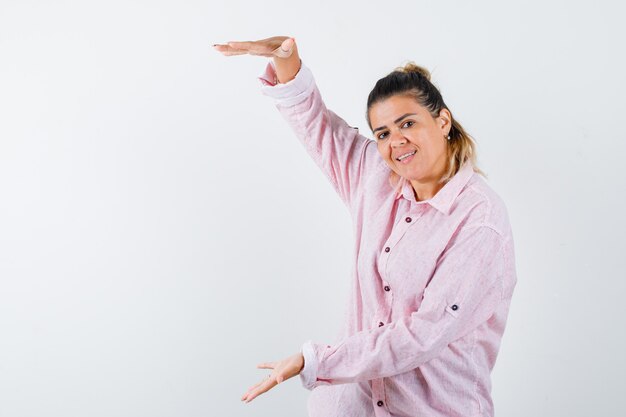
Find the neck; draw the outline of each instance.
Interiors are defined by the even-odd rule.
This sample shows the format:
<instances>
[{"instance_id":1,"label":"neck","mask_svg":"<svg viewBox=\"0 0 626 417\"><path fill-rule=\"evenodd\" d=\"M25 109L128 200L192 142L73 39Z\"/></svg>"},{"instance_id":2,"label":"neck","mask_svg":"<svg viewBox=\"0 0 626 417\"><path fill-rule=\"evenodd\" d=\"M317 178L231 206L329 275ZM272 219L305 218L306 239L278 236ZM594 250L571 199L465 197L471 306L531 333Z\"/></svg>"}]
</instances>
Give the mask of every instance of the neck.
<instances>
[{"instance_id":1,"label":"neck","mask_svg":"<svg viewBox=\"0 0 626 417\"><path fill-rule=\"evenodd\" d=\"M427 200L435 196L440 189L446 184L440 183L436 179L435 181L423 182L414 181L410 181L415 195L416 201L422 201Z\"/></svg>"},{"instance_id":2,"label":"neck","mask_svg":"<svg viewBox=\"0 0 626 417\"><path fill-rule=\"evenodd\" d=\"M435 169L435 173L427 178L419 180L410 180L415 195L416 201L422 201L427 200L435 196L437 193L445 184L440 182L441 179L446 171L447 166L445 158L441 158L437 165L439 169Z\"/></svg>"}]
</instances>

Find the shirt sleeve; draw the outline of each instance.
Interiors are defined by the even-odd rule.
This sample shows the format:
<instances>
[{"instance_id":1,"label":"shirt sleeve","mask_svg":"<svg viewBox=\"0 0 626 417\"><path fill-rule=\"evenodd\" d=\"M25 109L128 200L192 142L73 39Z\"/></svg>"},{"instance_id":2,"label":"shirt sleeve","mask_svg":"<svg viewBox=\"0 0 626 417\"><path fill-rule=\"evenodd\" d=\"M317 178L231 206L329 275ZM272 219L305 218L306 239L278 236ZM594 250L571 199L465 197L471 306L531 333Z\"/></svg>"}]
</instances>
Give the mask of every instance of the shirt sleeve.
<instances>
[{"instance_id":1,"label":"shirt sleeve","mask_svg":"<svg viewBox=\"0 0 626 417\"><path fill-rule=\"evenodd\" d=\"M496 311L502 300L506 259L504 249L508 240L488 225L463 227L451 241L440 257L436 268L426 288L419 308L409 315L383 326L358 332L342 340L334 346L307 341L301 348L306 363L300 374L302 385L307 389L311 390L320 385L338 384L363 381L395 375L412 370L434 358L449 344L467 334L489 319Z\"/></svg>"},{"instance_id":2,"label":"shirt sleeve","mask_svg":"<svg viewBox=\"0 0 626 417\"><path fill-rule=\"evenodd\" d=\"M325 106L310 69L301 60L301 67L293 80L283 84L276 84L276 75L273 61L267 63L265 70L258 78L261 83L262 93L273 98L276 106L314 161L325 174L344 203L350 208L364 179L364 173L371 173L375 166L381 167L376 159L377 153L375 141L359 134L358 128L349 126L345 121Z\"/></svg>"}]
</instances>

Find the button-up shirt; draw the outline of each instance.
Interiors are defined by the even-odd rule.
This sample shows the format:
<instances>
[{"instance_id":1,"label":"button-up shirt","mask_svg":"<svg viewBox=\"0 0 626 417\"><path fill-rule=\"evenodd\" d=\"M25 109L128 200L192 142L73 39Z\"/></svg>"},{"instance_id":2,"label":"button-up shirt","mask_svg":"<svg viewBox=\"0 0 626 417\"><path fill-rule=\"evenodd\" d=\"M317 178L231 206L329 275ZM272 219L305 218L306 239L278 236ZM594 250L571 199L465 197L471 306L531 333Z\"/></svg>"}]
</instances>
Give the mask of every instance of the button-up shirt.
<instances>
[{"instance_id":1,"label":"button-up shirt","mask_svg":"<svg viewBox=\"0 0 626 417\"><path fill-rule=\"evenodd\" d=\"M355 252L348 309L340 341L332 345L307 341L302 346L305 365L300 375L303 386L310 390L322 385L369 381L376 416L494 416L490 375L495 364L516 280L513 240L506 208L499 196L491 189L469 161L429 200L417 201L410 182L403 178L396 182L390 181L391 169L378 152L376 142L364 136L325 106L310 69L303 63L295 78L284 84L276 84L274 63L270 60L259 77L262 93L272 97L276 106L347 207L353 220Z\"/></svg>"}]
</instances>

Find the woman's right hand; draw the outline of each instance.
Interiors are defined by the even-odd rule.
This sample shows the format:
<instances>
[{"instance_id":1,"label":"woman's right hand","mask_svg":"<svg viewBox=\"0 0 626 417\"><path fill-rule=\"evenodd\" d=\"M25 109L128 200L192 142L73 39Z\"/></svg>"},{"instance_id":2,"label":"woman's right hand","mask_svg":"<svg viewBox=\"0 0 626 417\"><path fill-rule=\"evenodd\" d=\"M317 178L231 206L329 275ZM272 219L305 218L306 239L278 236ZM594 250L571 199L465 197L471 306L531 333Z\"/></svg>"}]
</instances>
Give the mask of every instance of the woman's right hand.
<instances>
[{"instance_id":1,"label":"woman's right hand","mask_svg":"<svg viewBox=\"0 0 626 417\"><path fill-rule=\"evenodd\" d=\"M224 44L216 44L212 47L226 56L241 55L245 54L272 57L275 65L277 78L280 83L285 83L293 79L299 70L301 63L294 38L283 36L277 36L255 41L231 41Z\"/></svg>"}]
</instances>

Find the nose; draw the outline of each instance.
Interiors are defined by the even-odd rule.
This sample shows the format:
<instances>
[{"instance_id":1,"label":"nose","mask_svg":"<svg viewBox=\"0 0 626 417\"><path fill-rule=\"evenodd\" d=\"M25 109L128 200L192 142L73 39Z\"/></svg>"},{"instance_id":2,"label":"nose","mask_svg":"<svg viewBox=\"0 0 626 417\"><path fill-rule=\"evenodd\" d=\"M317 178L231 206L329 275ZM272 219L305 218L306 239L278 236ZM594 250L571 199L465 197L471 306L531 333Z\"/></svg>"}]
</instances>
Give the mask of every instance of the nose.
<instances>
[{"instance_id":1,"label":"nose","mask_svg":"<svg viewBox=\"0 0 626 417\"><path fill-rule=\"evenodd\" d=\"M399 147L403 146L407 143L407 139L404 136L400 131L390 131L390 143L392 147Z\"/></svg>"}]
</instances>

